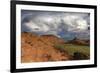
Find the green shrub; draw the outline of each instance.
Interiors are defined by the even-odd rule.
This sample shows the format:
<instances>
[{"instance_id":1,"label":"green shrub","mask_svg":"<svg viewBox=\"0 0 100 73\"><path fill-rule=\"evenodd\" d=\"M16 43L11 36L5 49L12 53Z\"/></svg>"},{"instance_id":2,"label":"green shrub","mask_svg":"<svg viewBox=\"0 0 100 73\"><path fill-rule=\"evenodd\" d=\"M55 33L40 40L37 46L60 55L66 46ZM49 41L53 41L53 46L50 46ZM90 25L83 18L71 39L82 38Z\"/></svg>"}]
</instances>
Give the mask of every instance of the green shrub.
<instances>
[{"instance_id":1,"label":"green shrub","mask_svg":"<svg viewBox=\"0 0 100 73\"><path fill-rule=\"evenodd\" d=\"M89 59L89 58L86 54L79 52L75 52L73 56L73 59L76 60L82 60Z\"/></svg>"},{"instance_id":2,"label":"green shrub","mask_svg":"<svg viewBox=\"0 0 100 73\"><path fill-rule=\"evenodd\" d=\"M90 55L90 47L89 46L85 46L72 44L57 44L53 46L55 47L55 48L61 51L65 52L71 56L72 56L75 61L76 58L76 60L80 59L79 60L85 59L89 59Z\"/></svg>"}]
</instances>

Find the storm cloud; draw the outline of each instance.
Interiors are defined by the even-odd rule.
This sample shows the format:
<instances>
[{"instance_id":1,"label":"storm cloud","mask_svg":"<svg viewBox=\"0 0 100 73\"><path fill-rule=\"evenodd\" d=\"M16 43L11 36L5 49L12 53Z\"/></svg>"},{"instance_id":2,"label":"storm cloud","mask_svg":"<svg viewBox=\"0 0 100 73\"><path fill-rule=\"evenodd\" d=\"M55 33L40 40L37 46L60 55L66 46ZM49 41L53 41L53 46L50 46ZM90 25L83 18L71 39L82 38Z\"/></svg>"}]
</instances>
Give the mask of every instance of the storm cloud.
<instances>
[{"instance_id":1,"label":"storm cloud","mask_svg":"<svg viewBox=\"0 0 100 73\"><path fill-rule=\"evenodd\" d=\"M90 29L89 31L90 25L90 14L88 13L83 13L67 12L62 12L46 11L42 11L26 10L22 10L21 13L21 31L24 32L32 32L36 33L40 35L50 34L55 35L62 38L70 38L70 37L74 38L76 36L80 38L87 39L89 38L90 32L89 33ZM84 34L84 38L83 36Z\"/></svg>"}]
</instances>

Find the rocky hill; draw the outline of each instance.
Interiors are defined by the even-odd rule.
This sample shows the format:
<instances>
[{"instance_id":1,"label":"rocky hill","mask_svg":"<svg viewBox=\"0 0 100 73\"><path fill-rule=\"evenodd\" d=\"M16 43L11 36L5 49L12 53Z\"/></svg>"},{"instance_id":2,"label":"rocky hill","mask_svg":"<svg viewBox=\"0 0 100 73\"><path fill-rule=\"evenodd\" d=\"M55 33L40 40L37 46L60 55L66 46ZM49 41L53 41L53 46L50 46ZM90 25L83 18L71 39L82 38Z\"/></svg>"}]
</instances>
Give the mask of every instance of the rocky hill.
<instances>
[{"instance_id":1,"label":"rocky hill","mask_svg":"<svg viewBox=\"0 0 100 73\"><path fill-rule=\"evenodd\" d=\"M22 63L31 62L40 62L55 61L59 61L70 60L71 57L66 53L55 48L54 45L57 44L61 44L65 42L60 38L57 37L53 35L42 35L40 36L36 34L28 32L22 32L21 37L21 61Z\"/></svg>"}]
</instances>

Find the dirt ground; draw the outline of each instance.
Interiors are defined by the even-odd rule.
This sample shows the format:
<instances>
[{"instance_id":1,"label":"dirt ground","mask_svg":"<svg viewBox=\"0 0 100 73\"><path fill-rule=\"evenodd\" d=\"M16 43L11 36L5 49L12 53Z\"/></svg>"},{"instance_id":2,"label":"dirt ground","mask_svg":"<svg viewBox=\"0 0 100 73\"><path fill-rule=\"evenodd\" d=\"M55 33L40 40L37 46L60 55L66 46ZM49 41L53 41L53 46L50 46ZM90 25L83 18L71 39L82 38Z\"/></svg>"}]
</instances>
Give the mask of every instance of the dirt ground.
<instances>
[{"instance_id":1,"label":"dirt ground","mask_svg":"<svg viewBox=\"0 0 100 73\"><path fill-rule=\"evenodd\" d=\"M39 36L35 34L27 32L28 33L24 32L21 34L21 61L22 63L37 62L41 62L56 61L63 61L71 59L70 58L70 56L66 53L55 48L54 47L55 44L63 43L64 41L61 39L55 36L51 35L45 35Z\"/></svg>"}]
</instances>

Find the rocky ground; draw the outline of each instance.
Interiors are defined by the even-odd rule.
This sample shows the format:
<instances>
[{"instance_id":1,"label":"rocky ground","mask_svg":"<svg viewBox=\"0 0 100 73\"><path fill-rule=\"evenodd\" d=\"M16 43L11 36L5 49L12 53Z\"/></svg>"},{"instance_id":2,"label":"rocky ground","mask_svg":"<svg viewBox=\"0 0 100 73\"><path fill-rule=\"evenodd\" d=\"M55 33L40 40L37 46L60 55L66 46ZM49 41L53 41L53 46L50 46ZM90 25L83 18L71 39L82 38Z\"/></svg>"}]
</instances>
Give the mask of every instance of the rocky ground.
<instances>
[{"instance_id":1,"label":"rocky ground","mask_svg":"<svg viewBox=\"0 0 100 73\"><path fill-rule=\"evenodd\" d=\"M51 35L43 35L39 36L39 35L27 32L22 32L21 37L21 61L22 63L37 62L42 62L55 61L59 61L70 60L71 57L66 53L67 52L61 51L59 50L54 47L55 44L63 43L65 42L61 39L55 36Z\"/></svg>"}]
</instances>

